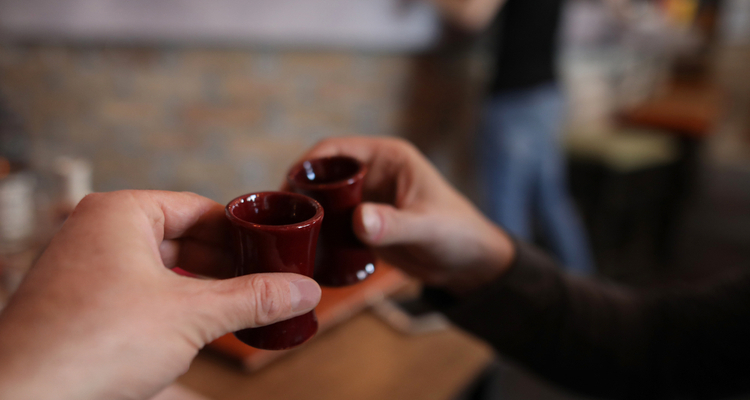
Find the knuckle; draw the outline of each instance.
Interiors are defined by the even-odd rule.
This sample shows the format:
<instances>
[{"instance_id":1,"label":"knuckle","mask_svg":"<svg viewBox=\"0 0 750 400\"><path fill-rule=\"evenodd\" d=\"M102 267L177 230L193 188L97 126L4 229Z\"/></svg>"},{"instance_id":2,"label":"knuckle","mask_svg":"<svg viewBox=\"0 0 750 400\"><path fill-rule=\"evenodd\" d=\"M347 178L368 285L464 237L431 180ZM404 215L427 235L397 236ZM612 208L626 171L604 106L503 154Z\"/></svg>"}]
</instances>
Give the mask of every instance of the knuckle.
<instances>
[{"instance_id":1,"label":"knuckle","mask_svg":"<svg viewBox=\"0 0 750 400\"><path fill-rule=\"evenodd\" d=\"M331 138L325 138L318 141L315 146L316 147L324 146L330 144L335 139Z\"/></svg>"},{"instance_id":2,"label":"knuckle","mask_svg":"<svg viewBox=\"0 0 750 400\"><path fill-rule=\"evenodd\" d=\"M116 192L112 193L92 193L88 194L81 199L75 207L72 214L81 214L99 207L103 204L107 204L113 201L113 197Z\"/></svg>"},{"instance_id":3,"label":"knuckle","mask_svg":"<svg viewBox=\"0 0 750 400\"><path fill-rule=\"evenodd\" d=\"M127 198L134 197L137 193L137 191L131 190L121 190L121 191L93 193L87 194L84 198L80 200L75 209L86 209L98 206L102 204L109 204L122 201Z\"/></svg>"},{"instance_id":4,"label":"knuckle","mask_svg":"<svg viewBox=\"0 0 750 400\"><path fill-rule=\"evenodd\" d=\"M325 150L331 148L335 148L338 141L342 140L338 138L325 138L318 141L311 149L308 153L317 153Z\"/></svg>"},{"instance_id":5,"label":"knuckle","mask_svg":"<svg viewBox=\"0 0 750 400\"><path fill-rule=\"evenodd\" d=\"M409 141L403 138L397 137L399 138L392 138L390 139L393 146L400 150L407 151L416 151L416 147Z\"/></svg>"},{"instance_id":6,"label":"knuckle","mask_svg":"<svg viewBox=\"0 0 750 400\"><path fill-rule=\"evenodd\" d=\"M116 206L126 206L130 207L144 203L144 197L147 196L147 191L131 190L121 190L119 191L94 193L90 193L80 200L74 209L72 215L83 215L90 212L95 212L104 208L110 208Z\"/></svg>"},{"instance_id":7,"label":"knuckle","mask_svg":"<svg viewBox=\"0 0 750 400\"><path fill-rule=\"evenodd\" d=\"M251 289L253 292L255 300L255 322L259 325L266 325L277 320L283 316L283 295L279 287L270 278L259 276L251 281Z\"/></svg>"},{"instance_id":8,"label":"knuckle","mask_svg":"<svg viewBox=\"0 0 750 400\"><path fill-rule=\"evenodd\" d=\"M191 197L197 198L201 197L203 197L198 194L194 192L190 191L182 191L181 194Z\"/></svg>"},{"instance_id":9,"label":"knuckle","mask_svg":"<svg viewBox=\"0 0 750 400\"><path fill-rule=\"evenodd\" d=\"M85 196L80 200L75 209L80 211L81 210L89 208L102 201L108 194L102 193L90 193Z\"/></svg>"},{"instance_id":10,"label":"knuckle","mask_svg":"<svg viewBox=\"0 0 750 400\"><path fill-rule=\"evenodd\" d=\"M402 138L389 138L387 144L387 148L391 150L394 158L399 160L399 162L405 164L416 159L422 158L422 153L414 144L407 140Z\"/></svg>"}]
</instances>

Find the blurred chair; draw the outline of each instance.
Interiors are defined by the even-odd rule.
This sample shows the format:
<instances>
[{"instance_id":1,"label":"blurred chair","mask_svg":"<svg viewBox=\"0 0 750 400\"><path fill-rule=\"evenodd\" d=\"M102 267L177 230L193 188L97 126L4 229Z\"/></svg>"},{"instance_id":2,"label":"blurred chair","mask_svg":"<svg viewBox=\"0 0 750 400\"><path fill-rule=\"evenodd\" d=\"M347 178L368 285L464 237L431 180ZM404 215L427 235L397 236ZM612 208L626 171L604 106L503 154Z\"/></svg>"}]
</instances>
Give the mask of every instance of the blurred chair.
<instances>
[{"instance_id":1,"label":"blurred chair","mask_svg":"<svg viewBox=\"0 0 750 400\"><path fill-rule=\"evenodd\" d=\"M680 221L684 216L685 210L696 188L701 150L706 140L716 132L715 128L721 114L722 96L717 87L705 79L698 78L693 80L675 81L660 95L637 105L621 111L618 116L618 120L623 126L652 129L676 140L679 148L673 192L669 193L670 207L665 234L662 238L660 250L663 262L672 259L672 252Z\"/></svg>"},{"instance_id":2,"label":"blurred chair","mask_svg":"<svg viewBox=\"0 0 750 400\"><path fill-rule=\"evenodd\" d=\"M678 146L674 139L655 131L629 129L600 134L570 133L566 144L570 160L572 193L579 202L591 236L592 246L601 272L610 276L620 274L619 268L635 264L644 267L644 259L653 257L658 251L659 243L666 234L665 229L671 194L675 187ZM623 273L634 273L629 266Z\"/></svg>"},{"instance_id":3,"label":"blurred chair","mask_svg":"<svg viewBox=\"0 0 750 400\"><path fill-rule=\"evenodd\" d=\"M697 82L685 83L673 83L659 95L618 112L617 119L620 129L607 134L587 134L572 132L568 142L568 150L571 156L571 182L574 196L579 200L592 236L592 244L601 268L607 269L615 265L632 266L647 264L646 259L662 266L672 262L674 249L682 219L696 185L700 150L705 140L713 134L721 105L719 93L713 85Z\"/></svg>"}]
</instances>

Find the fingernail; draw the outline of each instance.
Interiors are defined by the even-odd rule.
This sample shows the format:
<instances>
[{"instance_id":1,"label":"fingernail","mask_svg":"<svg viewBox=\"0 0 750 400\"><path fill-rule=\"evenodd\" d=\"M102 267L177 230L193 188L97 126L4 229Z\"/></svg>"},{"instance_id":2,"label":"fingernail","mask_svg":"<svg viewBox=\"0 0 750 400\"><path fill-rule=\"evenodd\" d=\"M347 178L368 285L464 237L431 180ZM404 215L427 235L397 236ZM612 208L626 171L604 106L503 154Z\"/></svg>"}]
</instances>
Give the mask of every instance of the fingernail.
<instances>
[{"instance_id":1,"label":"fingernail","mask_svg":"<svg viewBox=\"0 0 750 400\"><path fill-rule=\"evenodd\" d=\"M319 302L321 295L321 290L317 283L308 279L299 279L289 283L290 289L292 311L296 312L301 311L308 311L315 307Z\"/></svg>"},{"instance_id":2,"label":"fingernail","mask_svg":"<svg viewBox=\"0 0 750 400\"><path fill-rule=\"evenodd\" d=\"M362 222L364 227L367 234L370 238L375 238L379 234L381 226L381 222L380 217L377 212L370 206L366 205L362 207Z\"/></svg>"}]
</instances>

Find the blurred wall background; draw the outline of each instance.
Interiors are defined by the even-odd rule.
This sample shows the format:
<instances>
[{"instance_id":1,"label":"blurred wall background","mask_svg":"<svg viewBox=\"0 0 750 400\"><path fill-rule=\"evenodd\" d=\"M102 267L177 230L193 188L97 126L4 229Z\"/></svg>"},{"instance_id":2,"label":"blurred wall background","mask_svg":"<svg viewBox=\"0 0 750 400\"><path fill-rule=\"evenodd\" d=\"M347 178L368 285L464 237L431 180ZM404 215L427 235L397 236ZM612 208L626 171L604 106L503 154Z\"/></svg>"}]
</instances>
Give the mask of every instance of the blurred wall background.
<instances>
[{"instance_id":1,"label":"blurred wall background","mask_svg":"<svg viewBox=\"0 0 750 400\"><path fill-rule=\"evenodd\" d=\"M278 188L289 165L307 148L325 137L355 134L402 136L417 144L453 183L474 199L478 198L473 165L473 138L489 64L483 41L441 27L434 12L421 8L409 11L397 0L377 0L375 5L339 0L325 0L317 13L291 13L294 21L309 19L301 29L284 23L285 14L299 1L282 2L248 19L248 23L270 19L265 31L242 28L242 13L252 13L251 3L223 0L214 4L206 24L195 1L141 2L119 13L123 0L106 0L94 8L89 0L65 0L71 9L49 0L0 0L0 67L0 94L29 131L34 168L41 171L53 169L50 163L59 154L92 160L94 190L103 191L131 188L194 191L223 203L240 193ZM750 171L750 74L746 73L750 55L749 11L745 0L722 1L716 37L696 35L695 25L671 21L658 1L633 0L632 16L623 21L602 1L569 0L563 36L560 68L568 97L568 130L575 146L604 148L605 153L619 152L619 128L614 115L621 109L659 95L669 84L674 60L687 52L702 62L703 75L718 86L724 101L720 122L704 146L707 165L728 164L735 170ZM624 158L650 158L659 143L639 137L624 143L637 145L624 153ZM341 21L346 28L359 33L348 36L331 27ZM161 16L167 19L169 29L158 30ZM661 144L674 140L666 135L657 135ZM97 12L91 20L83 19L90 8ZM180 6L187 7L176 16L166 17ZM131 20L146 20L145 25L127 25ZM215 20L223 15L229 22L225 26ZM382 33L390 29L398 31L400 36ZM65 15L55 19L54 9Z\"/></svg>"},{"instance_id":2,"label":"blurred wall background","mask_svg":"<svg viewBox=\"0 0 750 400\"><path fill-rule=\"evenodd\" d=\"M139 2L137 7L115 0L94 4L81 0L58 2L1 0L0 39L0 93L30 131L34 166L44 171L55 155L72 155L93 161L95 190L104 191L128 188L193 191L223 202L243 192L277 188L287 168L303 151L324 137L355 134L407 136L422 143L429 152L440 141L442 150L470 146L465 138L473 104L463 98L473 87L467 84L467 53L441 51L437 15L424 3L410 5L394 0L363 2L324 0L312 8L294 0L274 4L222 0L207 8L196 1ZM444 170L449 176L461 161L444 155ZM434 150L437 159L446 151Z\"/></svg>"},{"instance_id":3,"label":"blurred wall background","mask_svg":"<svg viewBox=\"0 0 750 400\"><path fill-rule=\"evenodd\" d=\"M261 3L221 0L207 9L195 1L143 2L123 8L122 0L110 0L92 5L91 1L2 0L0 23L0 93L26 125L33 140L33 162L41 169L56 154L86 157L94 163L94 189L151 188L194 191L223 202L240 192L276 188L288 166L303 150L324 137L351 134L404 136L417 144L459 188L473 196L472 141L487 66L480 42L440 29L435 14L422 6L412 9L395 0L381 0L371 3L324 0L318 12L288 13L300 5L294 0L260 8ZM560 66L569 96L569 131L590 136L612 131L612 114L621 106L644 100L664 87L671 58L696 40L689 30L667 26L656 2L635 1L637 14L628 25L618 21L601 1L570 0ZM725 1L720 50L711 56L711 68L736 99L732 132L747 132L745 97L747 49L746 1ZM716 147L720 157L745 150L746 134L734 134ZM347 35L328 27L338 24L358 34ZM283 23L285 17L292 22L308 20L301 27ZM254 22L264 28L245 28Z\"/></svg>"},{"instance_id":4,"label":"blurred wall background","mask_svg":"<svg viewBox=\"0 0 750 400\"><path fill-rule=\"evenodd\" d=\"M193 191L225 202L239 193L278 187L287 167L303 150L323 137L348 134L394 133L409 65L406 57L332 53L177 48L173 49L50 45L5 45L0 50L0 89L11 106L26 123L34 141L34 161L41 166L54 154L67 153L91 159L95 167L94 184L97 190L106 191L127 188L152 188Z\"/></svg>"},{"instance_id":5,"label":"blurred wall background","mask_svg":"<svg viewBox=\"0 0 750 400\"><path fill-rule=\"evenodd\" d=\"M33 158L36 165L44 167L54 155L65 154L91 159L94 166L94 187L100 191L130 188L192 191L225 202L242 192L277 188L290 164L307 148L325 137L356 134L373 135L403 135L424 142L428 149L441 138L448 138L438 147L456 150L452 144L465 143L459 147L467 147L472 102L461 99L468 95L466 59L431 54L413 55L349 51L319 51L262 49L219 49L120 47L33 44L5 44L0 46L0 92L26 125L33 140ZM446 161L449 173L459 161Z\"/></svg>"}]
</instances>

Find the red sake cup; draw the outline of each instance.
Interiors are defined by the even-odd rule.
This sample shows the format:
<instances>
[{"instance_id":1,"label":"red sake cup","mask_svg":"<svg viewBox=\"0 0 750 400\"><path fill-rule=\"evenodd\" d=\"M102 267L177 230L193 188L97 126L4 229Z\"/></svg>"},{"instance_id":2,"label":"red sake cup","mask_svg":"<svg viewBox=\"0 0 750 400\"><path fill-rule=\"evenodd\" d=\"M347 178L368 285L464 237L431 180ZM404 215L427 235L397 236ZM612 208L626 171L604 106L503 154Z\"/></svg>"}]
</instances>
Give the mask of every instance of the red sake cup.
<instances>
[{"instance_id":1,"label":"red sake cup","mask_svg":"<svg viewBox=\"0 0 750 400\"><path fill-rule=\"evenodd\" d=\"M281 272L295 273L311 277L313 276L316 245L324 213L320 204L311 198L299 194L280 192L261 192L240 196L228 203L226 207L226 214L233 227L233 246L235 262L235 277L256 273ZM262 327L244 329L234 333L239 340L255 348L274 350L286 349L299 345L313 336L317 332L318 324L316 314L312 311L303 315Z\"/></svg>"},{"instance_id":2,"label":"red sake cup","mask_svg":"<svg viewBox=\"0 0 750 400\"><path fill-rule=\"evenodd\" d=\"M352 225L353 210L361 203L364 178L367 172L366 166L355 158L344 156L333 156L304 161L292 167L287 177L288 184L294 192L306 195L318 201L325 210L326 218L322 225L317 253L314 278L320 284L326 286L344 286L362 281L375 271L375 258L371 252L355 235Z\"/></svg>"}]
</instances>

